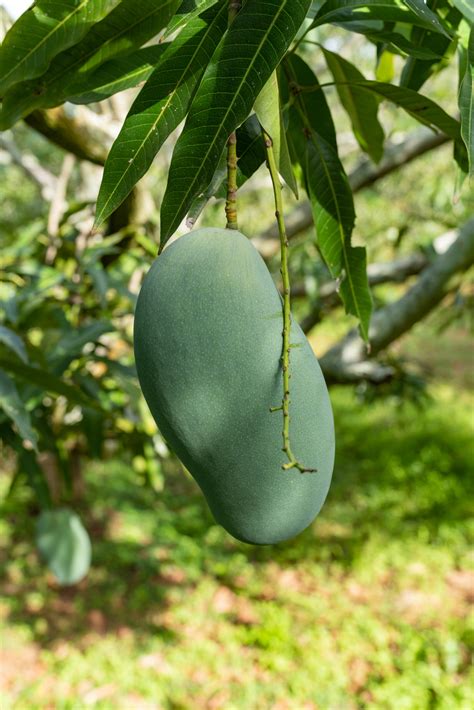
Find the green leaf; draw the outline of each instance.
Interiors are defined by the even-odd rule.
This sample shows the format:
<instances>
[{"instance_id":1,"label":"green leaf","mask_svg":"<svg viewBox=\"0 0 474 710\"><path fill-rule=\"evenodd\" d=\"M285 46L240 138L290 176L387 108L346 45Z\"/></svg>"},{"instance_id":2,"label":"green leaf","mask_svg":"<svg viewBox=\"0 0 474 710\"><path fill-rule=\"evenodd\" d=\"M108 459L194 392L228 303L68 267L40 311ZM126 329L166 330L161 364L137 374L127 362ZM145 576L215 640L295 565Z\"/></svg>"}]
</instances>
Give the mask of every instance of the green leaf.
<instances>
[{"instance_id":1,"label":"green leaf","mask_svg":"<svg viewBox=\"0 0 474 710\"><path fill-rule=\"evenodd\" d=\"M132 88L145 81L151 76L158 62L167 48L167 44L160 44L142 48L130 55L116 58L104 63L96 70L82 76L68 87L69 92L78 92L68 99L72 102L78 104L86 104L94 102L99 102L119 92Z\"/></svg>"},{"instance_id":2,"label":"green leaf","mask_svg":"<svg viewBox=\"0 0 474 710\"><path fill-rule=\"evenodd\" d=\"M274 71L255 101L254 108L255 112L260 123L272 140L276 164L279 172L281 176L293 192L296 198L298 198L298 190L290 159L281 109L277 73L278 72Z\"/></svg>"},{"instance_id":3,"label":"green leaf","mask_svg":"<svg viewBox=\"0 0 474 710\"><path fill-rule=\"evenodd\" d=\"M437 104L428 98L410 89L382 82L366 80L364 81L358 81L355 85L364 91L370 92L381 98L389 101L402 108L419 122L433 129L437 129L443 132L454 140L458 140L460 136L460 123L450 116Z\"/></svg>"},{"instance_id":4,"label":"green leaf","mask_svg":"<svg viewBox=\"0 0 474 710\"><path fill-rule=\"evenodd\" d=\"M24 362L28 362L28 358L25 346L23 340L13 331L5 326L0 325L0 342L6 345L11 351L15 352L18 357Z\"/></svg>"},{"instance_id":5,"label":"green leaf","mask_svg":"<svg viewBox=\"0 0 474 710\"><path fill-rule=\"evenodd\" d=\"M472 0L451 0L455 6L463 15L467 19L469 23L474 23L474 5L472 4Z\"/></svg>"},{"instance_id":6,"label":"green leaf","mask_svg":"<svg viewBox=\"0 0 474 710\"><path fill-rule=\"evenodd\" d=\"M426 22L426 26L431 29L447 36L448 37L450 36L437 14L430 9L424 0L403 0L406 5L412 10L415 15Z\"/></svg>"},{"instance_id":7,"label":"green leaf","mask_svg":"<svg viewBox=\"0 0 474 710\"><path fill-rule=\"evenodd\" d=\"M340 100L350 118L354 134L360 146L372 159L375 163L379 162L383 154L384 140L384 132L377 118L378 108L378 100L373 96L369 97L365 92L358 90L356 83L365 80L360 71L352 64L340 56L322 47L328 66L336 82L336 86Z\"/></svg>"},{"instance_id":8,"label":"green leaf","mask_svg":"<svg viewBox=\"0 0 474 710\"><path fill-rule=\"evenodd\" d=\"M31 423L30 415L20 397L15 384L4 372L0 371L0 407L5 413L15 424L22 439L29 440L36 450L37 445L37 435L33 429Z\"/></svg>"},{"instance_id":9,"label":"green leaf","mask_svg":"<svg viewBox=\"0 0 474 710\"><path fill-rule=\"evenodd\" d=\"M364 249L351 247L351 239L355 218L353 198L348 179L338 155L331 115L316 79L310 68L298 57L292 56L284 61L284 68L289 84L289 93L293 95L293 103L290 109L290 134L294 151L303 171L304 182L311 204L321 254L334 278L342 277L345 286L339 290L347 312L353 314L359 319L362 336L367 340L372 304L367 278L362 271ZM315 93L307 92L304 87L316 87ZM317 131L320 126L325 129L325 137ZM321 106L321 114L314 110Z\"/></svg>"},{"instance_id":10,"label":"green leaf","mask_svg":"<svg viewBox=\"0 0 474 710\"><path fill-rule=\"evenodd\" d=\"M186 24L197 16L202 14L206 10L216 4L220 0L183 0L178 10L174 16L169 22L163 37L167 38L181 27Z\"/></svg>"},{"instance_id":11,"label":"green leaf","mask_svg":"<svg viewBox=\"0 0 474 710\"><path fill-rule=\"evenodd\" d=\"M212 58L191 106L186 124L175 148L170 168L167 187L161 210L161 249L176 230L194 200L209 184L230 133L247 118L256 98L284 55L304 19L310 4L309 0L266 0L265 3L247 2L239 13L222 39Z\"/></svg>"},{"instance_id":12,"label":"green leaf","mask_svg":"<svg viewBox=\"0 0 474 710\"><path fill-rule=\"evenodd\" d=\"M10 361L4 358L0 358L0 367L6 371L22 380L37 386L43 391L58 395L63 395L71 403L90 407L94 409L100 409L99 404L85 395L80 389L68 383L45 370L18 362Z\"/></svg>"},{"instance_id":13,"label":"green leaf","mask_svg":"<svg viewBox=\"0 0 474 710\"><path fill-rule=\"evenodd\" d=\"M119 4L120 0L37 0L35 4L23 14L9 30L0 48L0 95L4 94L9 87L18 82L40 76L48 67L51 61L57 54L80 41L93 25L104 18L113 8Z\"/></svg>"},{"instance_id":14,"label":"green leaf","mask_svg":"<svg viewBox=\"0 0 474 710\"><path fill-rule=\"evenodd\" d=\"M130 53L153 37L165 26L179 4L179 0L123 0L116 8L100 22L96 24L80 42L57 56L52 62L46 74L38 80L22 82L14 87L5 94L0 119L0 129L8 128L18 120L37 108L46 108L58 105L77 92L70 93L68 87L74 84L82 74L96 69L103 63L113 57Z\"/></svg>"},{"instance_id":15,"label":"green leaf","mask_svg":"<svg viewBox=\"0 0 474 710\"><path fill-rule=\"evenodd\" d=\"M373 20L380 20L384 22L399 22L419 25L431 30L435 29L432 20L428 18L395 0L343 0L327 0L316 15L312 24L313 28L329 23L338 23ZM440 31L444 34L445 30L442 26Z\"/></svg>"},{"instance_id":16,"label":"green leaf","mask_svg":"<svg viewBox=\"0 0 474 710\"><path fill-rule=\"evenodd\" d=\"M89 536L78 515L68 508L62 508L54 510L46 510L41 513L37 522L36 541L37 547L42 557L61 585L70 585L75 584L82 580L88 573L91 561L91 544Z\"/></svg>"},{"instance_id":17,"label":"green leaf","mask_svg":"<svg viewBox=\"0 0 474 710\"><path fill-rule=\"evenodd\" d=\"M472 175L474 171L474 95L473 91L474 73L474 28L471 28L467 53L467 58L464 76L460 85L459 94L459 104L461 123L461 135L467 150L469 169L469 174Z\"/></svg>"},{"instance_id":18,"label":"green leaf","mask_svg":"<svg viewBox=\"0 0 474 710\"><path fill-rule=\"evenodd\" d=\"M193 95L209 61L209 57L219 42L227 26L227 8L225 3L210 9L203 17L196 18L185 27L176 40L169 45L152 75L134 103L110 152L106 164L97 203L96 225L100 225L123 201L150 166L155 156L165 140L184 118Z\"/></svg>"}]
</instances>

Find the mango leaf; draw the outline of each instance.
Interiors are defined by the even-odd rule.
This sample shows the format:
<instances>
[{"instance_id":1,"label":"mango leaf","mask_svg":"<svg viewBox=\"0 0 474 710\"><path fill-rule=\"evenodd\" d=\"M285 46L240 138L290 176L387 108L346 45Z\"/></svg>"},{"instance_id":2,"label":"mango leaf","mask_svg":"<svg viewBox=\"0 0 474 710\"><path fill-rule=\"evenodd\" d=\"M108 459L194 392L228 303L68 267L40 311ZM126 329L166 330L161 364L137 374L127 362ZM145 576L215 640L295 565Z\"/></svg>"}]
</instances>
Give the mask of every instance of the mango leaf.
<instances>
[{"instance_id":1,"label":"mango leaf","mask_svg":"<svg viewBox=\"0 0 474 710\"><path fill-rule=\"evenodd\" d=\"M7 346L11 351L15 352L18 357L24 362L26 363L28 362L28 358L25 346L23 340L13 331L5 326L0 325L0 342Z\"/></svg>"},{"instance_id":2,"label":"mango leaf","mask_svg":"<svg viewBox=\"0 0 474 710\"><path fill-rule=\"evenodd\" d=\"M472 4L472 0L451 0L455 6L463 15L468 21L470 23L474 24L474 5Z\"/></svg>"},{"instance_id":3,"label":"mango leaf","mask_svg":"<svg viewBox=\"0 0 474 710\"><path fill-rule=\"evenodd\" d=\"M298 192L297 185L290 159L282 113L280 105L280 100L277 73L278 72L274 71L255 101L254 108L257 117L261 125L272 140L275 159L280 175L294 194L298 199Z\"/></svg>"},{"instance_id":4,"label":"mango leaf","mask_svg":"<svg viewBox=\"0 0 474 710\"><path fill-rule=\"evenodd\" d=\"M290 110L290 132L293 149L302 168L305 187L311 204L319 246L322 255L333 277L342 279L340 293L347 311L359 319L361 334L367 341L372 305L372 301L366 273L363 268L365 264L365 249L352 247L351 239L355 218L353 198L348 179L338 155L331 115L320 89L313 94L304 91L305 83L309 81L313 86L317 85L316 77L300 58L292 56L284 61L285 74L290 82L289 92L293 91L294 100ZM315 110L315 99L322 108L323 125L329 141L318 132L320 115Z\"/></svg>"},{"instance_id":5,"label":"mango leaf","mask_svg":"<svg viewBox=\"0 0 474 710\"><path fill-rule=\"evenodd\" d=\"M80 41L94 24L103 19L121 0L37 0L35 4L26 11L9 30L0 48L0 95L15 83L40 76L48 67L50 62L57 54Z\"/></svg>"},{"instance_id":6,"label":"mango leaf","mask_svg":"<svg viewBox=\"0 0 474 710\"><path fill-rule=\"evenodd\" d=\"M30 415L20 397L15 384L4 372L0 371L0 407L5 413L15 424L22 439L29 440L36 450L38 438L36 433L33 429L31 423Z\"/></svg>"},{"instance_id":7,"label":"mango leaf","mask_svg":"<svg viewBox=\"0 0 474 710\"><path fill-rule=\"evenodd\" d=\"M123 0L116 8L100 22L96 24L80 42L60 54L52 61L46 74L38 80L22 82L11 89L5 94L0 115L0 129L6 129L36 108L45 108L59 105L76 92L69 93L68 85L73 85L82 74L96 69L107 60L113 57L130 53L156 35L167 23L178 5L179 0Z\"/></svg>"},{"instance_id":8,"label":"mango leaf","mask_svg":"<svg viewBox=\"0 0 474 710\"><path fill-rule=\"evenodd\" d=\"M396 0L343 0L327 0L322 6L316 15L312 24L313 28L329 23L338 23L373 20L380 20L384 22L399 22L417 25L445 33L445 29L440 22L441 30L434 24L432 18L415 11L406 4L402 4Z\"/></svg>"},{"instance_id":9,"label":"mango leaf","mask_svg":"<svg viewBox=\"0 0 474 710\"><path fill-rule=\"evenodd\" d=\"M400 32L386 29L394 23L384 23L380 21L369 21L365 22L361 21L334 23L337 26L347 31L358 33L363 35L376 45L383 44L394 53L412 56L421 59L432 60L441 59L441 55L430 46L413 42ZM435 35L441 38L446 41L445 35ZM426 31L425 28L421 28L417 27L416 29ZM434 36L434 32L429 34Z\"/></svg>"},{"instance_id":10,"label":"mango leaf","mask_svg":"<svg viewBox=\"0 0 474 710\"><path fill-rule=\"evenodd\" d=\"M68 92L78 92L73 96L69 97L69 101L78 104L86 104L94 102L99 102L119 92L132 88L145 81L151 76L159 60L167 48L167 44L159 44L142 48L129 55L110 60L101 65L98 69L82 76L68 87Z\"/></svg>"},{"instance_id":11,"label":"mango leaf","mask_svg":"<svg viewBox=\"0 0 474 710\"><path fill-rule=\"evenodd\" d=\"M383 154L384 140L384 132L377 118L378 106L378 101L375 96L369 97L366 93L358 90L356 83L365 80L360 71L352 64L339 55L322 48L326 61L336 83L336 88L342 104L350 118L354 134L360 146L372 159L375 163L379 162Z\"/></svg>"},{"instance_id":12,"label":"mango leaf","mask_svg":"<svg viewBox=\"0 0 474 710\"><path fill-rule=\"evenodd\" d=\"M204 72L213 51L218 44L227 26L227 7L224 3L211 9L202 16L191 21L168 47L148 81L133 104L121 130L109 153L97 202L96 225L100 225L123 201L140 178L146 173L158 151L168 136L184 118L195 90Z\"/></svg>"},{"instance_id":13,"label":"mango leaf","mask_svg":"<svg viewBox=\"0 0 474 710\"><path fill-rule=\"evenodd\" d=\"M411 33L411 42L419 49L432 49L433 57L423 57L418 53L410 52L410 58L405 62L399 84L415 90L419 90L424 83L435 70L443 66L442 59L453 51L456 43L448 36L438 34L419 27L413 27ZM457 9L448 6L448 11L444 21L455 31L463 17ZM432 5L436 5L438 0L433 0Z\"/></svg>"},{"instance_id":14,"label":"mango leaf","mask_svg":"<svg viewBox=\"0 0 474 710\"><path fill-rule=\"evenodd\" d=\"M70 585L75 584L82 580L88 573L91 561L91 544L89 536L78 515L68 508L63 508L52 510L46 510L41 513L37 521L36 542L40 554L61 585Z\"/></svg>"},{"instance_id":15,"label":"mango leaf","mask_svg":"<svg viewBox=\"0 0 474 710\"><path fill-rule=\"evenodd\" d=\"M403 0L406 5L411 9L416 16L425 21L428 28L431 24L431 29L447 36L448 37L450 36L437 14L430 9L424 0Z\"/></svg>"},{"instance_id":16,"label":"mango leaf","mask_svg":"<svg viewBox=\"0 0 474 710\"><path fill-rule=\"evenodd\" d=\"M176 13L169 23L164 33L163 38L165 39L176 32L180 28L211 7L216 4L219 0L183 0Z\"/></svg>"},{"instance_id":17,"label":"mango leaf","mask_svg":"<svg viewBox=\"0 0 474 710\"><path fill-rule=\"evenodd\" d=\"M474 28L471 28L467 53L464 76L460 85L459 94L459 105L461 121L461 135L467 150L469 167L469 174L472 175L474 171L474 95L473 91L474 73Z\"/></svg>"},{"instance_id":18,"label":"mango leaf","mask_svg":"<svg viewBox=\"0 0 474 710\"><path fill-rule=\"evenodd\" d=\"M182 133L176 144L169 172L167 187L161 210L161 249L175 231L188 211L193 201L209 184L230 133L247 118L255 100L273 71L278 65L298 31L310 5L310 0L268 0L264 3L247 2L237 16L222 39L212 58L190 108L189 115Z\"/></svg>"},{"instance_id":19,"label":"mango leaf","mask_svg":"<svg viewBox=\"0 0 474 710\"><path fill-rule=\"evenodd\" d=\"M95 409L100 409L100 405L95 400L91 399L78 388L53 375L48 371L19 362L14 362L0 357L0 367L4 370L24 381L32 384L38 387L43 391L58 395L63 395L72 404L77 404Z\"/></svg>"}]
</instances>

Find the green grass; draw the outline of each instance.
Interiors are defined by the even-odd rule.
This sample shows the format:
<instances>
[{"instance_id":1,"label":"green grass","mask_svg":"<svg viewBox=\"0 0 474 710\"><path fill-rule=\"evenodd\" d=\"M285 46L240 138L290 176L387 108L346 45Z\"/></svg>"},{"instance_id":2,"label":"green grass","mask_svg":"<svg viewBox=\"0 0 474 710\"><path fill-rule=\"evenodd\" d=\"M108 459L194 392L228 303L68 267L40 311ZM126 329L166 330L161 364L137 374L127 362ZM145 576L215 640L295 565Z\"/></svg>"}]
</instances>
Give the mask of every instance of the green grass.
<instances>
[{"instance_id":1,"label":"green grass","mask_svg":"<svg viewBox=\"0 0 474 710\"><path fill-rule=\"evenodd\" d=\"M467 621L473 579L470 564L469 480L472 473L472 398L438 385L424 410L383 401L364 408L348 390L332 389L339 445L334 480L326 505L314 525L295 540L273 547L256 548L235 542L213 522L193 481L181 472L170 471L160 495L137 485L137 476L127 463L116 461L91 465L87 472L86 521L93 537L94 559L89 578L75 588L59 589L39 564L31 542L33 518L24 516L31 505L26 494L3 504L1 530L1 570L5 595L0 607L3 650L2 710L76 709L86 707L115 710L213 708L235 709L374 708L409 710L470 708L469 648L474 638Z\"/></svg>"}]
</instances>

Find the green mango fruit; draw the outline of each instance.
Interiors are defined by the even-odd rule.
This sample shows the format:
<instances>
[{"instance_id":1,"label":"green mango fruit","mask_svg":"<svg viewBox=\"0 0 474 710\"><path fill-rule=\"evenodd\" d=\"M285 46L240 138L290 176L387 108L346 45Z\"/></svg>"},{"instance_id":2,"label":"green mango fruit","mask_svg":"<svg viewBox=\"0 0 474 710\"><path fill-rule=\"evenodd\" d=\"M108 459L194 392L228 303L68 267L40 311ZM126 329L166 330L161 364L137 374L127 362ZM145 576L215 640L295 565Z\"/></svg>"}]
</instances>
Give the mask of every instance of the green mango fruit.
<instances>
[{"instance_id":1,"label":"green mango fruit","mask_svg":"<svg viewBox=\"0 0 474 710\"><path fill-rule=\"evenodd\" d=\"M205 228L189 233L168 246L154 263L146 277L138 299L135 316L134 344L137 370L142 390L161 433L200 486L216 520L237 539L254 544L271 544L290 538L308 526L319 512L329 489L334 459L334 426L329 396L319 365L305 336L296 323L291 326L290 435L293 452L305 466L318 468L316 473L302 473L294 468L284 472L281 467L287 460L282 450L282 412L269 412L282 401L282 301L265 264L249 240L237 231Z\"/></svg>"}]
</instances>

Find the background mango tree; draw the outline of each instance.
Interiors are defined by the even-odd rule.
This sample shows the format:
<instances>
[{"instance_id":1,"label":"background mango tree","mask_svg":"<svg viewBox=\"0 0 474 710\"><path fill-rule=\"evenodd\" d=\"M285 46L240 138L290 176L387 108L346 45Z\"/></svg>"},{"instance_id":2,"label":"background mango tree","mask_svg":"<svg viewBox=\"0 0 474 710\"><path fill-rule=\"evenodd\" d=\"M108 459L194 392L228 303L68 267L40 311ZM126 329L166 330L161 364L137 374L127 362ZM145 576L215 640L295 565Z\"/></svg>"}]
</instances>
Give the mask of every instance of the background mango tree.
<instances>
[{"instance_id":1,"label":"background mango tree","mask_svg":"<svg viewBox=\"0 0 474 710\"><path fill-rule=\"evenodd\" d=\"M79 517L68 506L80 506L83 459L121 453L129 457L144 483L160 489L168 452L145 407L137 384L131 348L133 310L143 275L158 252L172 236L200 224L226 222L242 223L272 271L278 274L279 230L266 201L268 228L253 234L245 212L263 208L248 196L270 191L263 134L271 137L276 165L284 187L286 232L290 241L293 308L307 334L343 307L354 323L319 359L328 384L355 384L363 395L415 392L420 382L388 346L443 302L447 321L464 315L471 299L461 277L474 260L474 219L467 219L472 202L467 179L474 163L473 132L474 11L466 0L319 1L297 0L229 2L225 0L37 0L15 23L2 11L4 37L0 52L0 150L39 191L47 212L31 215L27 228L11 236L7 198L1 236L0 409L1 452L16 468L11 494L25 481L34 491L39 518L37 545L60 581L72 583L86 573L91 547ZM374 184L406 164L448 142L453 148L452 196L466 217L463 224L451 224L427 246L398 255L410 220L391 237L389 261L367 263L366 246L352 238L356 219L354 194ZM450 87L454 109L448 112L437 102L437 81L457 62L458 82ZM388 303L374 287L410 280L409 285ZM393 116L406 116L404 135L395 132ZM159 185L141 180L149 170ZM234 210L235 187L239 192L237 215ZM38 134L56 146L49 150ZM369 65L371 78L360 70Z\"/></svg>"}]
</instances>

